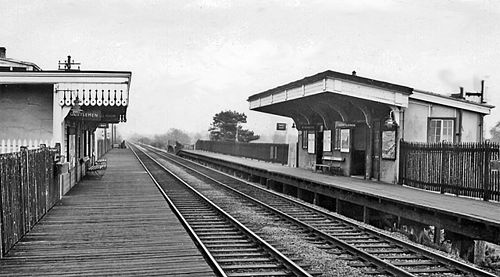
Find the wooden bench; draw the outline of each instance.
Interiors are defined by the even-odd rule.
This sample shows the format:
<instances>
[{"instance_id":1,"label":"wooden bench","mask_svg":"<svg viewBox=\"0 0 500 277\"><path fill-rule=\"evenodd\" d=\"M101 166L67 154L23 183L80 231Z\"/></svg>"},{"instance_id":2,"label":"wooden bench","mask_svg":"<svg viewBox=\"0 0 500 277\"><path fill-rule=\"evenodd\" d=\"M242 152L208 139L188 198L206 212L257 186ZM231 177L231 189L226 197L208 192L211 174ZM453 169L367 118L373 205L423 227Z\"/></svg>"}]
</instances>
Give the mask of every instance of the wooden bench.
<instances>
[{"instance_id":1,"label":"wooden bench","mask_svg":"<svg viewBox=\"0 0 500 277\"><path fill-rule=\"evenodd\" d=\"M326 172L331 173L335 175L343 175L343 172L340 166L341 165L325 164L315 164L314 169L315 173L318 169L322 169L320 170L325 173ZM341 157L324 156L322 159L324 161L343 162L345 161L345 158Z\"/></svg>"},{"instance_id":2,"label":"wooden bench","mask_svg":"<svg viewBox=\"0 0 500 277\"><path fill-rule=\"evenodd\" d=\"M102 178L105 172L106 168L106 166L101 164L98 164L91 166L86 170L87 174L87 175L92 176L99 177L97 178Z\"/></svg>"},{"instance_id":3,"label":"wooden bench","mask_svg":"<svg viewBox=\"0 0 500 277\"><path fill-rule=\"evenodd\" d=\"M105 168L103 169L107 169L107 160L105 159L100 159L96 160L96 165L100 165L101 166Z\"/></svg>"},{"instance_id":4,"label":"wooden bench","mask_svg":"<svg viewBox=\"0 0 500 277\"><path fill-rule=\"evenodd\" d=\"M323 164L316 164L314 165L314 169L315 173L318 169L321 169L322 173L323 171L324 173L326 168L329 172L331 167L332 167L331 165Z\"/></svg>"}]
</instances>

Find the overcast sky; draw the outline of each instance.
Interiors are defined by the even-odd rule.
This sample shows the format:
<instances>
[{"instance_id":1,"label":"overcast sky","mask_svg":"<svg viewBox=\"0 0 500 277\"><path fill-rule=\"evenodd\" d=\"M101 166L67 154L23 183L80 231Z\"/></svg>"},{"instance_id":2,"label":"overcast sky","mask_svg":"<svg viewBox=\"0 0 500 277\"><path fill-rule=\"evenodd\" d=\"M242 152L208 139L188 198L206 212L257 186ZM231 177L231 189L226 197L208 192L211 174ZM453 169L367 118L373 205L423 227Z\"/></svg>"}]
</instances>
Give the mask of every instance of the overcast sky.
<instances>
[{"instance_id":1,"label":"overcast sky","mask_svg":"<svg viewBox=\"0 0 500 277\"><path fill-rule=\"evenodd\" d=\"M261 134L273 132L274 122L269 115L248 111L247 96L311 75L327 70L349 73L355 69L360 76L445 94L456 93L461 85L468 91L479 90L479 80L486 79L488 104L500 106L500 1L416 1L412 0L320 1L227 1L223 0L169 1L121 0L112 1L54 0L50 1L0 0L0 46L7 47L7 57L34 62L45 70L57 69L57 62L69 55L82 64L82 70L123 70L133 72L127 123L120 128L123 133L162 133L171 128L178 128L190 132L207 132L213 115L222 110L236 110L248 114L248 127ZM487 129L500 119L499 106L486 119Z\"/></svg>"}]
</instances>

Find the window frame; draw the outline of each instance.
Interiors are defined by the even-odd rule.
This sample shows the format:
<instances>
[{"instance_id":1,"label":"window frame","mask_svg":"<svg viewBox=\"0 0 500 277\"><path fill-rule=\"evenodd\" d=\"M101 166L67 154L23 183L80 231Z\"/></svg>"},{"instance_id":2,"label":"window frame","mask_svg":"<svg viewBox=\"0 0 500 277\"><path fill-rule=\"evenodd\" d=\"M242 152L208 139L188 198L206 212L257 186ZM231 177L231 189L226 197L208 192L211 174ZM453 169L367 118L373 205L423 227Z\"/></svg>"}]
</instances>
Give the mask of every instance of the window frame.
<instances>
[{"instance_id":1,"label":"window frame","mask_svg":"<svg viewBox=\"0 0 500 277\"><path fill-rule=\"evenodd\" d=\"M439 143L443 142L443 126L444 121L451 121L452 123L452 136L451 134L452 141L446 141L450 143L455 143L456 139L456 118L452 117L429 117L427 123L427 142L430 143ZM440 141L431 141L431 123L433 120L435 121L439 120L441 122L440 131Z\"/></svg>"}]
</instances>

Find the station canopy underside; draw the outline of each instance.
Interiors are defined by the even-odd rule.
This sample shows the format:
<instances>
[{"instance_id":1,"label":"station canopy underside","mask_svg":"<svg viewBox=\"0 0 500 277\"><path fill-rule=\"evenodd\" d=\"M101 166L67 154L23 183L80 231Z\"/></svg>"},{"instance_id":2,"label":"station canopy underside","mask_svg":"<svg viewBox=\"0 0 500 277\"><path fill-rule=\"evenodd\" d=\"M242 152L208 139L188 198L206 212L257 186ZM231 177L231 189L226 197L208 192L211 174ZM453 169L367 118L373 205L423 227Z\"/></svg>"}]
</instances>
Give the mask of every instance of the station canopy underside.
<instances>
[{"instance_id":1,"label":"station canopy underside","mask_svg":"<svg viewBox=\"0 0 500 277\"><path fill-rule=\"evenodd\" d=\"M301 125L322 124L326 129L331 129L337 121L353 123L366 123L369 127L374 119L382 119L388 117L390 112L400 108L407 108L413 89L411 88L389 83L347 74L331 71L326 71L250 96L248 100L251 110L259 111L289 117L294 120L299 129Z\"/></svg>"},{"instance_id":2,"label":"station canopy underside","mask_svg":"<svg viewBox=\"0 0 500 277\"><path fill-rule=\"evenodd\" d=\"M386 104L361 99L327 92L318 94L254 108L252 110L283 116L292 118L300 131L304 125L321 125L326 129L333 129L335 126L335 122L339 122L362 124L364 123L370 126L372 120L383 120L388 116L391 110L390 106Z\"/></svg>"}]
</instances>

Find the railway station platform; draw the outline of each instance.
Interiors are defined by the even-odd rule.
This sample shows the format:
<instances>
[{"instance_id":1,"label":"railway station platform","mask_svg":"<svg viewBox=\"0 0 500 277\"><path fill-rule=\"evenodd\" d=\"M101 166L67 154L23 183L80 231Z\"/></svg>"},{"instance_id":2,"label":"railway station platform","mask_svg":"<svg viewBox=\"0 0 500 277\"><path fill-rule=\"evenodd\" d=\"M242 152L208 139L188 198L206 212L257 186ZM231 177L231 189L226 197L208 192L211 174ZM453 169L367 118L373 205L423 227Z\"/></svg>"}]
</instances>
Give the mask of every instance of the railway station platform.
<instances>
[{"instance_id":1,"label":"railway station platform","mask_svg":"<svg viewBox=\"0 0 500 277\"><path fill-rule=\"evenodd\" d=\"M328 197L336 202L333 209L340 213L341 205L339 203L347 202L361 206L363 217L358 219L367 222L370 211L379 211L421 223L452 231L464 236L475 239L489 241L497 244L500 243L500 203L479 200L442 194L398 185L349 177L322 174L306 169L289 167L278 164L245 158L198 150L182 150L179 154L184 157L204 163L229 172L235 172L256 181L268 183L279 182L282 192L302 198L310 202L319 202L317 194ZM347 214L351 208L350 206L344 210Z\"/></svg>"},{"instance_id":2,"label":"railway station platform","mask_svg":"<svg viewBox=\"0 0 500 277\"><path fill-rule=\"evenodd\" d=\"M163 276L214 276L213 272L200 253L140 163L129 149L113 149L106 156L108 167L102 179L84 179L62 198L28 234L10 250L6 257L0 260L0 276L52 275L81 275L86 276L111 275L126 276L130 275Z\"/></svg>"}]
</instances>

